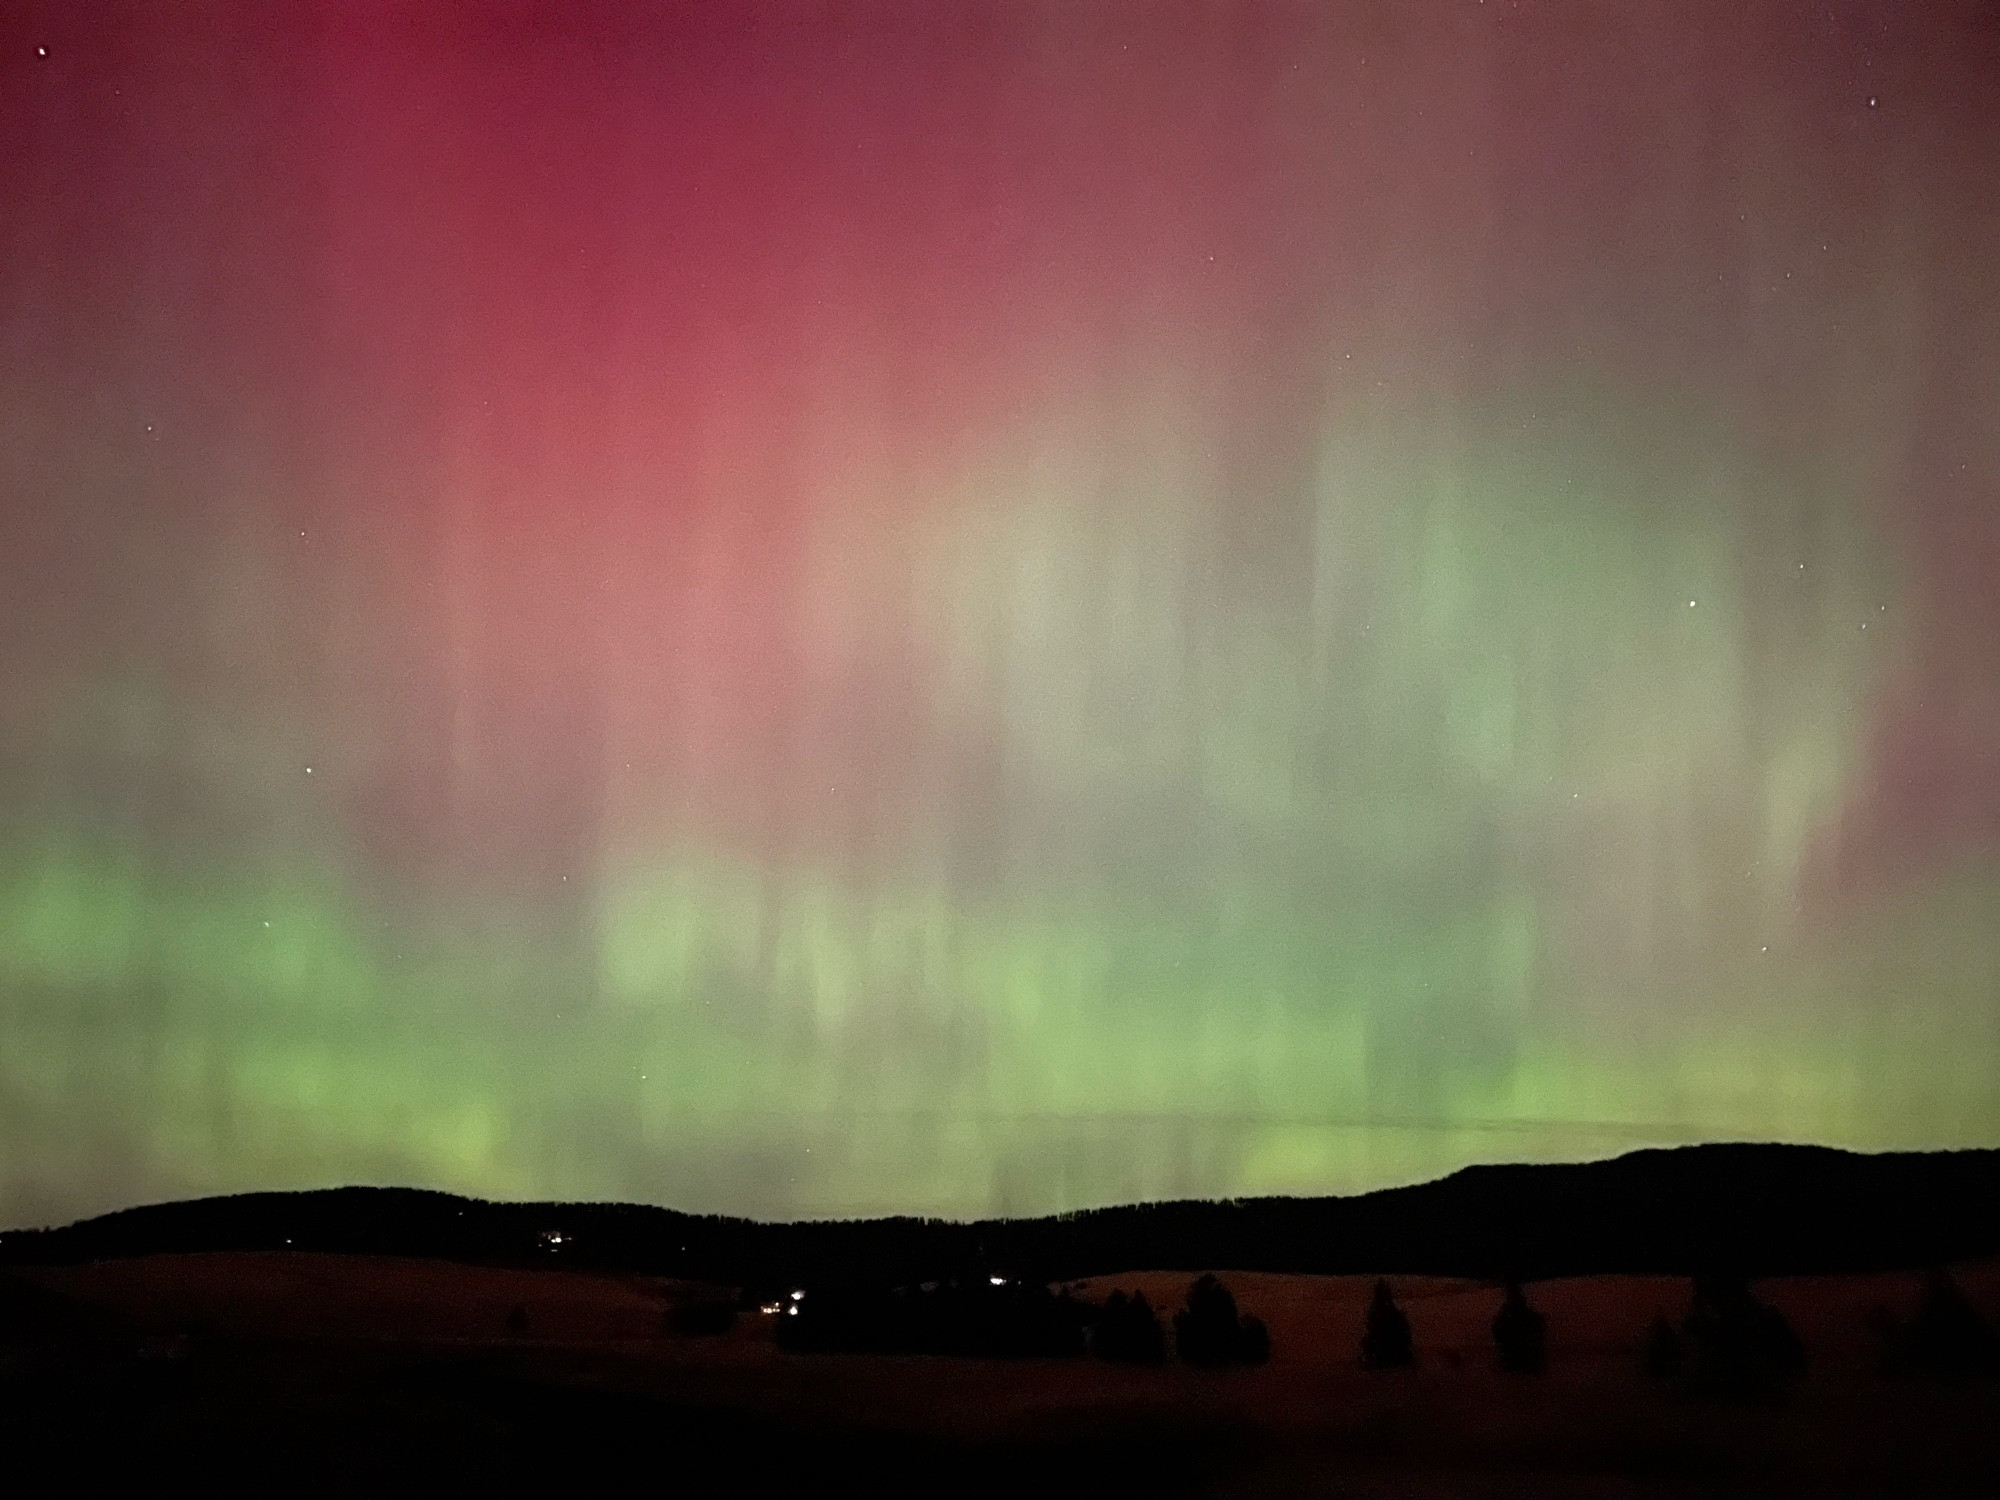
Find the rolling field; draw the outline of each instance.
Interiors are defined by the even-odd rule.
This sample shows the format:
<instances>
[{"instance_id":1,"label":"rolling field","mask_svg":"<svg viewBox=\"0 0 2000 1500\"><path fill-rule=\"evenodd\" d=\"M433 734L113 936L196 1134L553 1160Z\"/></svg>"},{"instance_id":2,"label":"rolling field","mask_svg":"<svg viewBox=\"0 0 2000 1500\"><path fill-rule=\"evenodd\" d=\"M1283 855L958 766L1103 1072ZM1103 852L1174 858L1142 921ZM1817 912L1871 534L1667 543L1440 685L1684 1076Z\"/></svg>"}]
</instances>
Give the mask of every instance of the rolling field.
<instances>
[{"instance_id":1,"label":"rolling field","mask_svg":"<svg viewBox=\"0 0 2000 1500\"><path fill-rule=\"evenodd\" d=\"M774 1317L752 1309L720 1337L672 1333L670 1309L725 1290L651 1278L462 1266L436 1261L278 1253L160 1256L12 1273L23 1283L100 1313L125 1335L13 1341L0 1355L14 1429L24 1440L67 1444L84 1464L148 1454L174 1466L295 1465L338 1489L434 1464L504 1476L640 1462L683 1476L735 1472L735 1487L793 1491L850 1470L887 1489L1256 1495L1434 1496L1985 1495L2000 1493L2000 1387L1883 1375L1878 1326L1915 1306L1915 1276L1797 1278L1759 1283L1759 1295L1782 1310L1809 1350L1805 1378L1761 1400L1723 1400L1644 1375L1640 1347L1656 1312L1677 1320L1689 1301L1684 1280L1594 1276L1532 1285L1529 1297L1549 1320L1549 1368L1535 1377L1499 1372L1488 1328L1501 1296L1491 1285L1416 1277L1393 1282L1413 1329L1417 1368L1373 1373L1356 1360L1371 1278L1226 1274L1241 1306L1269 1323L1273 1358L1260 1369L1128 1368L1085 1359L998 1360L787 1353L773 1342ZM1085 1298L1141 1289L1165 1310L1179 1305L1189 1276L1139 1271L1079 1284ZM2000 1263L1958 1268L1960 1285L1989 1314L2000 1302Z\"/></svg>"}]
</instances>

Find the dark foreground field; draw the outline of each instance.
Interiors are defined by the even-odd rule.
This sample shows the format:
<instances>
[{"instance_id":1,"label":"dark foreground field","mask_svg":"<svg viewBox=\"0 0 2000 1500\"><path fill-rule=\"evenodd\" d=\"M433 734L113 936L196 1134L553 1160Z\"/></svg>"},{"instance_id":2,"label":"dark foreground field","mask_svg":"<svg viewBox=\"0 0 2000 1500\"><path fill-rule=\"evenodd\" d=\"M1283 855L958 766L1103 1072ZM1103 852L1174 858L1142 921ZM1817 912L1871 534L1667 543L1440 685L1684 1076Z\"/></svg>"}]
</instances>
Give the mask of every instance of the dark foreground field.
<instances>
[{"instance_id":1,"label":"dark foreground field","mask_svg":"<svg viewBox=\"0 0 2000 1500\"><path fill-rule=\"evenodd\" d=\"M1537 1284L1529 1294L1549 1318L1549 1367L1541 1376L1500 1373L1487 1332L1500 1292L1463 1281L1407 1279L1395 1283L1414 1330L1418 1368L1381 1374L1358 1367L1367 1278L1225 1275L1243 1306L1270 1324L1273 1356L1261 1369L1128 1368L1085 1359L998 1360L790 1353L776 1347L773 1316L752 1310L720 1337L671 1332L669 1311L715 1290L654 1279L468 1267L433 1261L260 1252L176 1255L10 1271L0 1283L0 1437L11 1460L56 1459L79 1480L119 1471L154 1482L189 1475L283 1491L379 1489L424 1480L460 1487L543 1488L635 1468L651 1492L825 1493L837 1486L878 1493L1421 1497L1480 1496L2000 1495L2000 1384L1883 1374L1880 1328L1915 1304L1914 1276L1796 1278L1759 1284L1807 1344L1805 1377L1773 1395L1722 1398L1643 1373L1640 1350L1654 1313L1681 1314L1689 1286L1672 1278L1598 1277ZM1178 1304L1188 1277L1143 1273L1093 1279L1084 1295L1142 1287L1156 1303ZM2000 1302L2000 1264L1960 1267L1959 1282L1989 1315Z\"/></svg>"}]
</instances>

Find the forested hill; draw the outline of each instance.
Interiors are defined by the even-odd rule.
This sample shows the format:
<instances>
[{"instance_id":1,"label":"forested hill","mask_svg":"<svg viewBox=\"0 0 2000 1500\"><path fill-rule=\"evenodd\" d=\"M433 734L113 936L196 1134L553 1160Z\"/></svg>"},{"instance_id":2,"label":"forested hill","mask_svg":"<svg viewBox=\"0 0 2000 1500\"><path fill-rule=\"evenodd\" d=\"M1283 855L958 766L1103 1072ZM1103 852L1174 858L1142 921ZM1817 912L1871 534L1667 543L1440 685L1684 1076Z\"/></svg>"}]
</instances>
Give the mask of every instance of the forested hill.
<instances>
[{"instance_id":1,"label":"forested hill","mask_svg":"<svg viewBox=\"0 0 2000 1500\"><path fill-rule=\"evenodd\" d=\"M240 1195L138 1207L56 1229L18 1230L0 1236L0 1264L67 1262L197 1250L315 1250L640 1272L760 1288L839 1280L901 1283L980 1272L1054 1281L1139 1268L1536 1277L1599 1272L1691 1273L1722 1268L1751 1275L1898 1269L2000 1254L2000 1150L1865 1155L1818 1147L1734 1144L1643 1151L1588 1164L1475 1166L1437 1181L1355 1196L1132 1205L1045 1218L966 1223L902 1218L769 1224L630 1204L494 1203L416 1189L359 1187Z\"/></svg>"}]
</instances>

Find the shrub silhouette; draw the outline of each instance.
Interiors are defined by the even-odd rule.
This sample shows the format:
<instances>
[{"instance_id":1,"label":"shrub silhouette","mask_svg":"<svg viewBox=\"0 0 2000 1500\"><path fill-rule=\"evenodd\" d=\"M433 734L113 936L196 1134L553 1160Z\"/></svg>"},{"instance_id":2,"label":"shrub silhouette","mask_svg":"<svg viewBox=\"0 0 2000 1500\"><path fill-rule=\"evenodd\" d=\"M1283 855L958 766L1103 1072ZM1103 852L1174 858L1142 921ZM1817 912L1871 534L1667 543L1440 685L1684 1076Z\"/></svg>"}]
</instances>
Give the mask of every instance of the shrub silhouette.
<instances>
[{"instance_id":1,"label":"shrub silhouette","mask_svg":"<svg viewBox=\"0 0 2000 1500\"><path fill-rule=\"evenodd\" d=\"M1053 1294L1046 1285L994 1281L983 1275L914 1286L824 1285L808 1289L802 1299L789 1302L774 1331L779 1346L793 1351L896 1352L988 1357L1077 1355L1084 1352L1085 1312L1073 1299Z\"/></svg>"},{"instance_id":2,"label":"shrub silhouette","mask_svg":"<svg viewBox=\"0 0 2000 1500\"><path fill-rule=\"evenodd\" d=\"M1896 1366L1951 1378L1964 1378L2000 1372L2000 1341L1991 1325L1970 1302L1949 1273L1939 1267L1925 1274L1917 1314L1899 1331L1894 1344Z\"/></svg>"},{"instance_id":3,"label":"shrub silhouette","mask_svg":"<svg viewBox=\"0 0 2000 1500\"><path fill-rule=\"evenodd\" d=\"M1529 1305L1519 1283L1510 1281L1507 1285L1505 1299L1491 1326L1501 1369L1517 1373L1538 1373L1545 1367L1546 1320L1543 1314Z\"/></svg>"},{"instance_id":4,"label":"shrub silhouette","mask_svg":"<svg viewBox=\"0 0 2000 1500\"><path fill-rule=\"evenodd\" d=\"M1150 1364L1164 1362L1166 1355L1164 1332L1157 1315L1142 1290L1129 1299L1123 1291L1114 1290L1097 1312L1089 1333L1089 1351L1101 1359L1121 1363Z\"/></svg>"},{"instance_id":5,"label":"shrub silhouette","mask_svg":"<svg viewBox=\"0 0 2000 1500\"><path fill-rule=\"evenodd\" d=\"M1415 1361L1408 1318L1396 1303L1386 1278L1376 1283L1367 1315L1361 1350L1362 1363L1369 1368L1381 1370L1410 1367Z\"/></svg>"},{"instance_id":6,"label":"shrub silhouette","mask_svg":"<svg viewBox=\"0 0 2000 1500\"><path fill-rule=\"evenodd\" d=\"M1174 1316L1177 1353L1188 1363L1209 1368L1238 1363L1260 1363L1269 1358L1269 1335L1260 1319L1240 1317L1233 1295L1213 1274L1203 1274L1190 1286L1185 1307Z\"/></svg>"},{"instance_id":7,"label":"shrub silhouette","mask_svg":"<svg viewBox=\"0 0 2000 1500\"><path fill-rule=\"evenodd\" d=\"M1804 1373L1805 1348L1780 1312L1757 1299L1741 1276L1707 1276L1696 1279L1693 1305L1682 1326L1694 1350L1693 1375L1698 1385L1720 1393L1753 1394L1769 1392L1781 1382Z\"/></svg>"},{"instance_id":8,"label":"shrub silhouette","mask_svg":"<svg viewBox=\"0 0 2000 1500\"><path fill-rule=\"evenodd\" d=\"M1260 1365L1269 1361L1271 1349L1271 1342L1268 1328L1261 1318L1247 1314L1241 1319L1239 1359L1245 1364Z\"/></svg>"},{"instance_id":9,"label":"shrub silhouette","mask_svg":"<svg viewBox=\"0 0 2000 1500\"><path fill-rule=\"evenodd\" d=\"M727 1333L736 1323L737 1309L731 1303L714 1300L680 1302L669 1311L667 1321L670 1330L679 1334L694 1336L717 1336Z\"/></svg>"},{"instance_id":10,"label":"shrub silhouette","mask_svg":"<svg viewBox=\"0 0 2000 1500\"><path fill-rule=\"evenodd\" d=\"M1649 1376L1659 1379L1670 1379L1681 1375L1686 1362L1681 1338L1664 1313L1657 1313L1648 1331L1643 1367Z\"/></svg>"}]
</instances>

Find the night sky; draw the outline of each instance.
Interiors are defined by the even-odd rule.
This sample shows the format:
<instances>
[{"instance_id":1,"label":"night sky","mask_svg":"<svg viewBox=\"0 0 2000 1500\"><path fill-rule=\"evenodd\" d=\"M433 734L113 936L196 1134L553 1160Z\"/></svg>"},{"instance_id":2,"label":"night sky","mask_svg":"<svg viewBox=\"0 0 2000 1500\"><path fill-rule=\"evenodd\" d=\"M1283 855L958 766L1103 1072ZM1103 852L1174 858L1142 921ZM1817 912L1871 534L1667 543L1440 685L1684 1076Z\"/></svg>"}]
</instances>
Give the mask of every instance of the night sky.
<instances>
[{"instance_id":1,"label":"night sky","mask_svg":"<svg viewBox=\"0 0 2000 1500\"><path fill-rule=\"evenodd\" d=\"M0 9L0 1224L249 1187L397 1181L503 1197L623 1198L764 1216L1042 1211L1141 1198L1355 1191L1490 1160L1591 1158L1647 1144L1746 1137L1882 1148L2000 1143L2000 9L1989 3L1453 0L1283 4L90 4Z\"/></svg>"}]
</instances>

